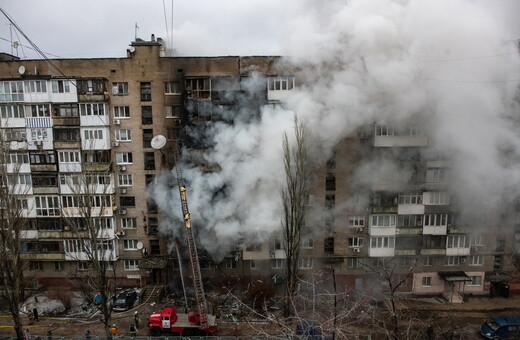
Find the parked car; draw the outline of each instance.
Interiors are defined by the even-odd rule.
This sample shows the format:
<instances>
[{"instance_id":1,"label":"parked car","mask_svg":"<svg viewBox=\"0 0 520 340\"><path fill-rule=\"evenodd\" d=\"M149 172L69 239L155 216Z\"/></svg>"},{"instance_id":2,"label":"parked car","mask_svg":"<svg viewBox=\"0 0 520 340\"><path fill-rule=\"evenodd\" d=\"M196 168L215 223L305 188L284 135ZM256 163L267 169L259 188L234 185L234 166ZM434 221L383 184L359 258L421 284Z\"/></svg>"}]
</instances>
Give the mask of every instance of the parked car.
<instances>
[{"instance_id":1,"label":"parked car","mask_svg":"<svg viewBox=\"0 0 520 340\"><path fill-rule=\"evenodd\" d=\"M497 316L492 318L483 324L480 329L481 335L488 339L498 340L501 339L518 339L520 335L520 316Z\"/></svg>"},{"instance_id":2,"label":"parked car","mask_svg":"<svg viewBox=\"0 0 520 340\"><path fill-rule=\"evenodd\" d=\"M117 295L115 302L113 306L113 310L117 312L122 312L128 310L133 307L134 304L137 298L137 292L134 290L125 290Z\"/></svg>"}]
</instances>

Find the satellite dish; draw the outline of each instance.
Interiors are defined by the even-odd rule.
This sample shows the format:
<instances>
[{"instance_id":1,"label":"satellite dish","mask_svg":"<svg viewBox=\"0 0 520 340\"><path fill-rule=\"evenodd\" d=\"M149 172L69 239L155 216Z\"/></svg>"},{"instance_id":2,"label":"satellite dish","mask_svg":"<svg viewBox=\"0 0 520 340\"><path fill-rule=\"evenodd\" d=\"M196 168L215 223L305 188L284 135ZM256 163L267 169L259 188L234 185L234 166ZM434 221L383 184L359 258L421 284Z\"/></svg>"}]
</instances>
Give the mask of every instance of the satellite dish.
<instances>
[{"instance_id":1,"label":"satellite dish","mask_svg":"<svg viewBox=\"0 0 520 340\"><path fill-rule=\"evenodd\" d=\"M136 245L137 249L139 250L143 249L144 245L140 240Z\"/></svg>"},{"instance_id":2,"label":"satellite dish","mask_svg":"<svg viewBox=\"0 0 520 340\"><path fill-rule=\"evenodd\" d=\"M164 147L166 143L166 138L162 135L157 135L152 138L151 143L152 148L158 150Z\"/></svg>"},{"instance_id":3,"label":"satellite dish","mask_svg":"<svg viewBox=\"0 0 520 340\"><path fill-rule=\"evenodd\" d=\"M19 67L18 71L20 75L26 74L25 73L26 69L23 65Z\"/></svg>"},{"instance_id":4,"label":"satellite dish","mask_svg":"<svg viewBox=\"0 0 520 340\"><path fill-rule=\"evenodd\" d=\"M131 53L134 53L136 49L135 48L134 46L131 46L129 50L130 50Z\"/></svg>"}]
</instances>

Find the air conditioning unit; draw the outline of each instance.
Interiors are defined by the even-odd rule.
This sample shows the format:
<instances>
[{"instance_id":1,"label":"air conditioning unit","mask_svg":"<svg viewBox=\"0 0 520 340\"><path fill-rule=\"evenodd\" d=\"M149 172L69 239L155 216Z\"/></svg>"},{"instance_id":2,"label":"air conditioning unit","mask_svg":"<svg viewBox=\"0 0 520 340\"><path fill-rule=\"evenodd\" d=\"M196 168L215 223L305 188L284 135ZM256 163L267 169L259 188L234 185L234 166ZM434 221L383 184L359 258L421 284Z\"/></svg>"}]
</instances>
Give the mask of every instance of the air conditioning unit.
<instances>
[{"instance_id":1,"label":"air conditioning unit","mask_svg":"<svg viewBox=\"0 0 520 340\"><path fill-rule=\"evenodd\" d=\"M120 208L119 210L119 214L121 215L125 215L127 214L127 210L124 208Z\"/></svg>"},{"instance_id":2,"label":"air conditioning unit","mask_svg":"<svg viewBox=\"0 0 520 340\"><path fill-rule=\"evenodd\" d=\"M116 125L120 125L121 124L121 120L117 119L115 120L114 121L115 126Z\"/></svg>"},{"instance_id":3,"label":"air conditioning unit","mask_svg":"<svg viewBox=\"0 0 520 340\"><path fill-rule=\"evenodd\" d=\"M63 228L64 231L70 231L70 226L66 225L64 225Z\"/></svg>"},{"instance_id":4,"label":"air conditioning unit","mask_svg":"<svg viewBox=\"0 0 520 340\"><path fill-rule=\"evenodd\" d=\"M363 227L358 227L357 226L356 231L361 232L363 231Z\"/></svg>"},{"instance_id":5,"label":"air conditioning unit","mask_svg":"<svg viewBox=\"0 0 520 340\"><path fill-rule=\"evenodd\" d=\"M42 146L43 142L40 140L36 140L38 141L34 141L34 145L37 146Z\"/></svg>"},{"instance_id":6,"label":"air conditioning unit","mask_svg":"<svg viewBox=\"0 0 520 340\"><path fill-rule=\"evenodd\" d=\"M356 253L358 253L362 250L359 248L354 248L353 251Z\"/></svg>"},{"instance_id":7,"label":"air conditioning unit","mask_svg":"<svg viewBox=\"0 0 520 340\"><path fill-rule=\"evenodd\" d=\"M119 146L119 142L117 141L116 141L112 143L113 148L114 147L118 147Z\"/></svg>"},{"instance_id":8,"label":"air conditioning unit","mask_svg":"<svg viewBox=\"0 0 520 340\"><path fill-rule=\"evenodd\" d=\"M122 194L126 194L127 192L127 188L123 187L121 188L120 189L120 193Z\"/></svg>"},{"instance_id":9,"label":"air conditioning unit","mask_svg":"<svg viewBox=\"0 0 520 340\"><path fill-rule=\"evenodd\" d=\"M126 166L122 165L123 166L119 166L119 171L121 172L125 172L127 170Z\"/></svg>"},{"instance_id":10,"label":"air conditioning unit","mask_svg":"<svg viewBox=\"0 0 520 340\"><path fill-rule=\"evenodd\" d=\"M466 258L465 257L461 257L460 259L460 263L465 263L466 262Z\"/></svg>"},{"instance_id":11,"label":"air conditioning unit","mask_svg":"<svg viewBox=\"0 0 520 340\"><path fill-rule=\"evenodd\" d=\"M125 231L123 230L117 230L115 234L115 235L120 236L125 236Z\"/></svg>"}]
</instances>

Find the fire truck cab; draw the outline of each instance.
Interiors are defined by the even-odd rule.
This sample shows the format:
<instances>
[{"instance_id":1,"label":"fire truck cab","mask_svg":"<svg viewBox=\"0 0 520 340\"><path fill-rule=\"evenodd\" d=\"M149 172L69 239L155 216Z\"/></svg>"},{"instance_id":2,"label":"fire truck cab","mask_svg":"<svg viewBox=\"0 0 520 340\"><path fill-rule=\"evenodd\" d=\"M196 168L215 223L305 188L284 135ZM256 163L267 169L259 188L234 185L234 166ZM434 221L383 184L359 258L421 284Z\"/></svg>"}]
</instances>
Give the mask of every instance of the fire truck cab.
<instances>
[{"instance_id":1,"label":"fire truck cab","mask_svg":"<svg viewBox=\"0 0 520 340\"><path fill-rule=\"evenodd\" d=\"M209 333L213 334L215 332L216 320L215 316L208 315L208 328L204 330L200 325L200 318L198 313L191 311L186 314L176 314L176 307L172 306L167 306L161 311L152 313L150 317L149 324L151 335L155 336L159 336L164 333L181 333L184 335L205 335Z\"/></svg>"}]
</instances>

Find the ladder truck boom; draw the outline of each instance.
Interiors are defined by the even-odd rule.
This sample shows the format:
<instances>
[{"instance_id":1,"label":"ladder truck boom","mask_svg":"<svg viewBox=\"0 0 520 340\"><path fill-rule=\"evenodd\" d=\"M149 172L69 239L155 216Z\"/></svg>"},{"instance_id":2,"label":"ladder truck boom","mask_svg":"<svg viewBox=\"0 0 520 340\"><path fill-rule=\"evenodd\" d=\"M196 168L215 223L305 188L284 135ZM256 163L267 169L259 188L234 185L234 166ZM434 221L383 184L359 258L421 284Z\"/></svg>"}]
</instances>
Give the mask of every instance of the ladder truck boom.
<instances>
[{"instance_id":1,"label":"ladder truck boom","mask_svg":"<svg viewBox=\"0 0 520 340\"><path fill-rule=\"evenodd\" d=\"M189 212L187 201L185 180L184 182L179 164L177 164L176 169L177 179L179 190L182 210L184 222L186 238L193 277L196 299L197 302L200 320L200 328L203 330L207 330L210 326L208 323L208 318L206 308L206 304L200 267L197 249L194 239L194 235Z\"/></svg>"}]
</instances>

